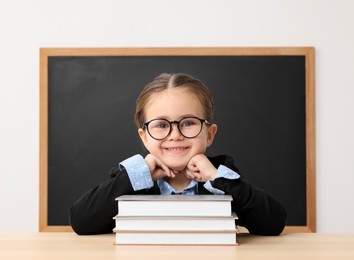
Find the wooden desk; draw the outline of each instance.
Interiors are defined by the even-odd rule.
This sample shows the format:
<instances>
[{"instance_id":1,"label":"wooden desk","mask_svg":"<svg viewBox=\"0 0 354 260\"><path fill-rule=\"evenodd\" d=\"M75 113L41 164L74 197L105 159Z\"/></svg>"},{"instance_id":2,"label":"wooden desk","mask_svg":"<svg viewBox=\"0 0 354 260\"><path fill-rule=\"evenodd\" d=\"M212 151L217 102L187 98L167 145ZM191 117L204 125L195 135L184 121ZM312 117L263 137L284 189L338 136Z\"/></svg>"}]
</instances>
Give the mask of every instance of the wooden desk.
<instances>
[{"instance_id":1,"label":"wooden desk","mask_svg":"<svg viewBox=\"0 0 354 260\"><path fill-rule=\"evenodd\" d=\"M18 233L2 233L0 236L0 260L13 259L19 259L54 260L83 259L87 260L92 259L98 260L105 259L133 260L134 259L172 260L176 259L181 260L190 259L199 260L210 259L215 260L234 259L291 259L302 260L309 259L313 260L318 259L354 259L354 234L316 234L312 233L300 234L287 234L276 237L268 237L254 236L247 234L239 234L238 238L239 246L113 246L114 235L79 236L73 233L34 233L30 234L26 233L22 234Z\"/></svg>"}]
</instances>

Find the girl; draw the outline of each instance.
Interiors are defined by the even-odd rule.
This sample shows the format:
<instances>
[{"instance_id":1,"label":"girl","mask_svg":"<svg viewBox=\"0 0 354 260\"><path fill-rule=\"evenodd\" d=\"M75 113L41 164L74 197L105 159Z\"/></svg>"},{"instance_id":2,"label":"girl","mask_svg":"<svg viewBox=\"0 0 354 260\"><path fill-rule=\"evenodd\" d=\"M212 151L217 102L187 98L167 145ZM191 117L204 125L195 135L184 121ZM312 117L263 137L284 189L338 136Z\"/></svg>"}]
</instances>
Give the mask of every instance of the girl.
<instances>
[{"instance_id":1,"label":"girl","mask_svg":"<svg viewBox=\"0 0 354 260\"><path fill-rule=\"evenodd\" d=\"M286 212L280 203L269 194L252 186L239 172L230 156L223 155L209 158L204 155L206 150L212 143L218 128L213 122L213 101L211 93L201 81L185 74L162 74L145 86L137 100L136 105L135 119L138 129L138 133L149 154L144 158L140 155L136 155L123 161L111 170L110 179L85 193L70 208L70 222L73 229L77 234L90 234L111 233L115 224L112 218L117 214L115 198L125 194L229 194L233 197L232 209L238 216L237 224L246 227L250 233L262 235L277 235L281 233L285 225L286 219Z\"/></svg>"}]
</instances>

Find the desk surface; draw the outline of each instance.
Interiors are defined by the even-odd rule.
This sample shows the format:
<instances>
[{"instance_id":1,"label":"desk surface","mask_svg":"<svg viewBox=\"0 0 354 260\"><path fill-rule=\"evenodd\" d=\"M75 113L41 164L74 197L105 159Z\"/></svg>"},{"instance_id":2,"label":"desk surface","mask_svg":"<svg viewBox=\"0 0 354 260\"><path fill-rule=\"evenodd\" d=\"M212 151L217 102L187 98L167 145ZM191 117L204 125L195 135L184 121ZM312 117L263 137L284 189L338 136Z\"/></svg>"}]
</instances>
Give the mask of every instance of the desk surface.
<instances>
[{"instance_id":1,"label":"desk surface","mask_svg":"<svg viewBox=\"0 0 354 260\"><path fill-rule=\"evenodd\" d=\"M269 237L255 236L248 234L239 234L238 237L239 246L113 246L114 235L79 236L73 233L0 233L0 259L34 259L38 260L43 259L49 260L86 259L118 259L122 260L127 259L131 260L135 259L172 260L176 259L180 260L189 259L211 259L215 260L234 259L309 259L313 260L318 259L354 259L354 234L319 234L313 233L299 234L301 233L286 234L276 237Z\"/></svg>"}]
</instances>

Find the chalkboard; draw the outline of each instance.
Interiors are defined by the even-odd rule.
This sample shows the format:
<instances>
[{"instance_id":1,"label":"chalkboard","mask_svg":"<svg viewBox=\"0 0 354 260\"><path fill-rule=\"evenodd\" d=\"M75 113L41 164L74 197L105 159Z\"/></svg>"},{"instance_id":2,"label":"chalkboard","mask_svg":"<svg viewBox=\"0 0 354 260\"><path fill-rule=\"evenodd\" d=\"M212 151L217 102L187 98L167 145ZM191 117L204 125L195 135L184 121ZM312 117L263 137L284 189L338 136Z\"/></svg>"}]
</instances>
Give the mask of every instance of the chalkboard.
<instances>
[{"instance_id":1,"label":"chalkboard","mask_svg":"<svg viewBox=\"0 0 354 260\"><path fill-rule=\"evenodd\" d=\"M107 179L109 169L117 163L137 153L145 153L133 120L136 99L143 86L162 72L172 73L177 72L187 73L200 79L210 88L214 96L216 108L214 121L218 126L218 133L211 148L207 151L207 155L229 154L233 157L242 174L256 186L265 190L272 194L282 202L288 214L287 232L314 232L316 220L315 208L314 85L314 49L310 47L303 48L171 48L63 49L49 48L41 49L40 58L41 87L40 106L41 115L40 192L40 231L69 231L68 211L71 204L84 192Z\"/></svg>"}]
</instances>

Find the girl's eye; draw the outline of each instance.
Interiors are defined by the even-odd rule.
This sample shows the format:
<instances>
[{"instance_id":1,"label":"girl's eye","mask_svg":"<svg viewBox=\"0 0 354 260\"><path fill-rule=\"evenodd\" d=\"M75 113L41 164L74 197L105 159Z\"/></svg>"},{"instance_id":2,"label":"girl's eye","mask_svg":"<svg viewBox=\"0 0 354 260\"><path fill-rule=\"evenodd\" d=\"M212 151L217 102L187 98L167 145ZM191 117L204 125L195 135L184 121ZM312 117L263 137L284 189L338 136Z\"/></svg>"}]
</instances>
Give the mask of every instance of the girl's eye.
<instances>
[{"instance_id":1,"label":"girl's eye","mask_svg":"<svg viewBox=\"0 0 354 260\"><path fill-rule=\"evenodd\" d=\"M152 126L154 128L161 128L159 129L169 128L169 123L165 121L157 121L153 123Z\"/></svg>"},{"instance_id":2,"label":"girl's eye","mask_svg":"<svg viewBox=\"0 0 354 260\"><path fill-rule=\"evenodd\" d=\"M192 120L184 120L186 121L182 121L180 124L181 127L188 127L192 126L196 124L197 123Z\"/></svg>"},{"instance_id":3,"label":"girl's eye","mask_svg":"<svg viewBox=\"0 0 354 260\"><path fill-rule=\"evenodd\" d=\"M169 126L165 123L162 123L156 126L159 128L166 128Z\"/></svg>"}]
</instances>

